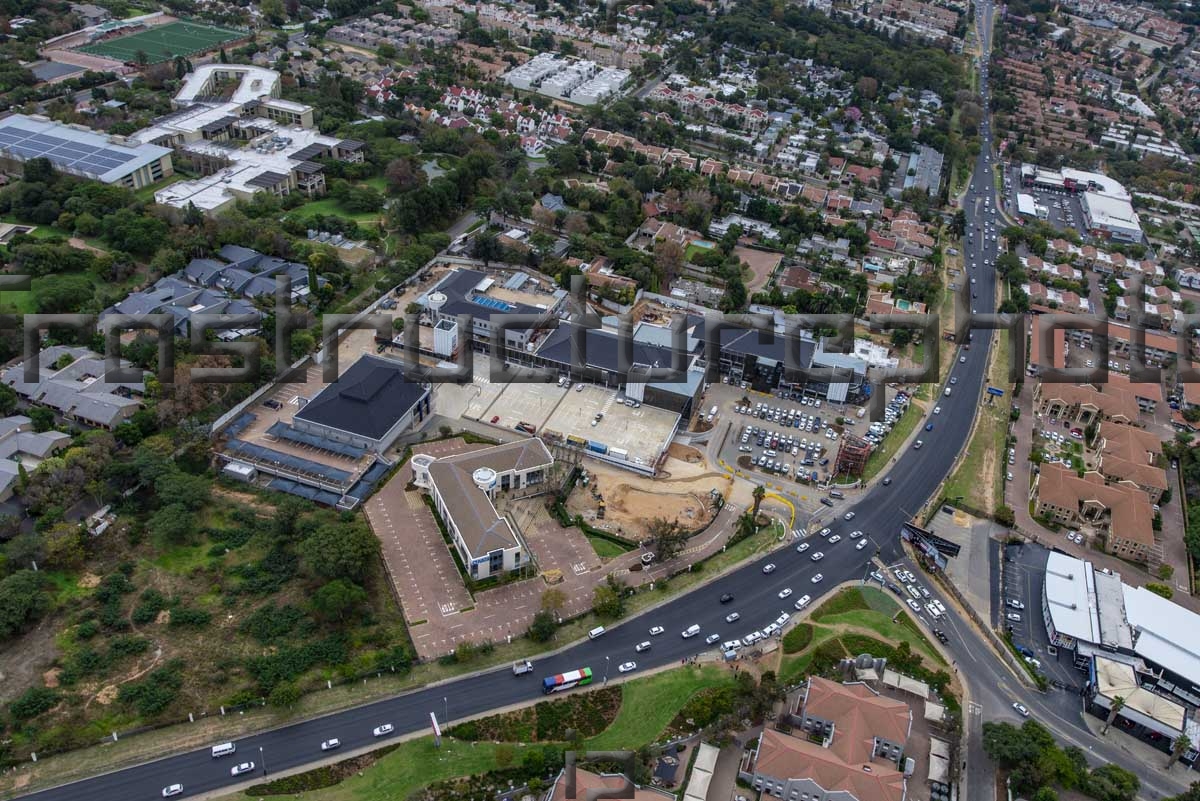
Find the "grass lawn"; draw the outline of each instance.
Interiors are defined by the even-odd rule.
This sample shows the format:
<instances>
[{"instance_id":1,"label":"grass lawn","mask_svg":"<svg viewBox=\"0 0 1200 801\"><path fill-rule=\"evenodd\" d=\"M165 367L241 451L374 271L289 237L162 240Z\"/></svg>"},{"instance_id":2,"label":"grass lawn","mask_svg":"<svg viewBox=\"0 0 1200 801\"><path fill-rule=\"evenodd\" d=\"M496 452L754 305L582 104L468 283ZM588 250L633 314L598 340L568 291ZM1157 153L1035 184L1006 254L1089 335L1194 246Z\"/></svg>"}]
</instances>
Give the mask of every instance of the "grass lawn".
<instances>
[{"instance_id":1,"label":"grass lawn","mask_svg":"<svg viewBox=\"0 0 1200 801\"><path fill-rule=\"evenodd\" d=\"M491 742L465 743L445 738L441 749L435 748L431 737L422 737L402 744L371 767L333 787L292 796L307 801L389 801L406 798L418 789L440 780L478 774L497 768L496 744ZM698 691L732 682L732 674L715 666L676 668L624 684L621 710L611 726L585 743L591 750L634 749L655 741L686 702ZM516 746L515 763L519 764L524 750L535 746ZM246 798L241 793L226 798Z\"/></svg>"},{"instance_id":2,"label":"grass lawn","mask_svg":"<svg viewBox=\"0 0 1200 801\"><path fill-rule=\"evenodd\" d=\"M371 212L351 213L343 209L338 201L332 198L325 198L306 203L288 213L303 219L307 219L320 215L334 215L345 218L351 219L361 224L377 224L384 212Z\"/></svg>"},{"instance_id":3,"label":"grass lawn","mask_svg":"<svg viewBox=\"0 0 1200 801\"><path fill-rule=\"evenodd\" d=\"M154 196L156 192L178 182L187 180L187 176L178 173L166 179L148 186L143 187L134 191L135 196L140 200L146 203L150 203L154 202Z\"/></svg>"},{"instance_id":4,"label":"grass lawn","mask_svg":"<svg viewBox=\"0 0 1200 801\"><path fill-rule=\"evenodd\" d=\"M778 677L781 682L790 685L798 682L806 673L817 647L837 634L837 630L824 626L814 624L813 639L805 650L795 655L783 657Z\"/></svg>"},{"instance_id":5,"label":"grass lawn","mask_svg":"<svg viewBox=\"0 0 1200 801\"><path fill-rule=\"evenodd\" d=\"M605 559L617 557L631 549L622 546L610 540L588 534L585 535L596 553L601 559Z\"/></svg>"},{"instance_id":6,"label":"grass lawn","mask_svg":"<svg viewBox=\"0 0 1200 801\"><path fill-rule=\"evenodd\" d=\"M962 495L964 503L974 509L989 513L1003 503L1005 474L1007 470L1006 453L1007 429L1010 419L1010 401L1008 395L985 404L980 411L980 416L964 457L958 468L946 482L944 496L952 501ZM989 367L988 381L991 385L1010 389L1007 376L1010 347L1008 333L999 331Z\"/></svg>"},{"instance_id":7,"label":"grass lawn","mask_svg":"<svg viewBox=\"0 0 1200 801\"><path fill-rule=\"evenodd\" d=\"M892 623L891 616L872 610L855 610L829 616L823 619L826 624L835 625L841 624L870 630L878 634L886 642L897 644L901 641L907 641L913 650L941 665L947 664L925 637L903 624L902 619L898 619L896 623ZM907 617L907 613L901 617Z\"/></svg>"},{"instance_id":8,"label":"grass lawn","mask_svg":"<svg viewBox=\"0 0 1200 801\"><path fill-rule=\"evenodd\" d=\"M732 683L732 673L713 665L701 667L686 667L668 671L630 682L623 686L622 705L617 717L607 729L586 742L586 747L595 750L630 749L654 742L692 695L703 689Z\"/></svg>"}]
</instances>

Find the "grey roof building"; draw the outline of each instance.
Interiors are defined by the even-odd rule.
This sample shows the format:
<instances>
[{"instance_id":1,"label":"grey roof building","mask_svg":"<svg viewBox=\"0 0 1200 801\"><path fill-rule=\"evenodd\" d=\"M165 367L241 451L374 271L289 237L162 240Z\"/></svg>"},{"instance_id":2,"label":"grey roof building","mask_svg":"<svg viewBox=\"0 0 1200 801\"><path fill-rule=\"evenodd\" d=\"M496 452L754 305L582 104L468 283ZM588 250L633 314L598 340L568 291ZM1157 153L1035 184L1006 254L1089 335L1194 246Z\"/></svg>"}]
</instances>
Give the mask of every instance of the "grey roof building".
<instances>
[{"instance_id":1,"label":"grey roof building","mask_svg":"<svg viewBox=\"0 0 1200 801\"><path fill-rule=\"evenodd\" d=\"M41 350L38 356L38 379L32 382L25 381L25 363L18 363L4 371L1 380L29 402L52 408L65 418L88 425L111 429L128 419L140 408L145 389L144 382L119 382L107 380L110 374L102 357L86 348L62 346L54 346ZM122 359L119 366L127 369L131 363Z\"/></svg>"},{"instance_id":2,"label":"grey roof building","mask_svg":"<svg viewBox=\"0 0 1200 801\"><path fill-rule=\"evenodd\" d=\"M389 448L399 435L426 416L430 409L430 387L426 384L411 382L405 377L401 363L365 354L333 383L328 385L307 402L293 418L292 427L299 431L381 453Z\"/></svg>"},{"instance_id":3,"label":"grey roof building","mask_svg":"<svg viewBox=\"0 0 1200 801\"><path fill-rule=\"evenodd\" d=\"M58 431L39 433L33 432L32 421L26 416L17 415L0 419L0 501L9 500L18 481L21 465L31 472L43 460L68 446L71 440L69 435Z\"/></svg>"},{"instance_id":4,"label":"grey roof building","mask_svg":"<svg viewBox=\"0 0 1200 801\"><path fill-rule=\"evenodd\" d=\"M530 561L529 554L516 526L497 511L493 502L498 493L514 491L530 494L546 484L553 457L540 439L531 438L457 455L438 458L425 454L414 455L412 462L415 484L428 489L471 578L479 579L520 568Z\"/></svg>"}]
</instances>

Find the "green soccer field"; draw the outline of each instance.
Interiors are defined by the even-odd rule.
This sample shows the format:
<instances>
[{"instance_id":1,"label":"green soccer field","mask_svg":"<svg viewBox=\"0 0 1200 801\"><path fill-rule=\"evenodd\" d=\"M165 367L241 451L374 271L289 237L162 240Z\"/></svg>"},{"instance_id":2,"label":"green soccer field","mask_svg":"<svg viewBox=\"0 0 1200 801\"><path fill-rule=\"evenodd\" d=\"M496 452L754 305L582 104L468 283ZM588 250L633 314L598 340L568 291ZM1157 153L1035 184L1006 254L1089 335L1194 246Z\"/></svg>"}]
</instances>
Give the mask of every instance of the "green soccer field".
<instances>
[{"instance_id":1,"label":"green soccer field","mask_svg":"<svg viewBox=\"0 0 1200 801\"><path fill-rule=\"evenodd\" d=\"M172 59L178 56L186 56L215 49L224 43L246 37L245 32L188 22L177 21L118 38L77 48L83 52L131 63L138 61L138 52L144 52L148 63L156 63Z\"/></svg>"}]
</instances>

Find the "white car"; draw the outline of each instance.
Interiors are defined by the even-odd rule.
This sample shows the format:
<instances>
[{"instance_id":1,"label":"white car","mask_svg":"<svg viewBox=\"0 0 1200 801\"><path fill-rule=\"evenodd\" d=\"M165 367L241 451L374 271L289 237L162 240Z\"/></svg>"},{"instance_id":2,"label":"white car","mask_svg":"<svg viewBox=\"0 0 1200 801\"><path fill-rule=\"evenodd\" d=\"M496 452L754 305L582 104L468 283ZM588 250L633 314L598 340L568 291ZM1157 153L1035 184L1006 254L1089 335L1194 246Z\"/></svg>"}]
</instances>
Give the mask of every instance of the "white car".
<instances>
[{"instance_id":1,"label":"white car","mask_svg":"<svg viewBox=\"0 0 1200 801\"><path fill-rule=\"evenodd\" d=\"M179 783L175 783L162 789L162 797L166 798L182 794L183 790L183 785Z\"/></svg>"},{"instance_id":2,"label":"white car","mask_svg":"<svg viewBox=\"0 0 1200 801\"><path fill-rule=\"evenodd\" d=\"M919 613L921 608L919 604L913 599L908 599L907 603L914 611Z\"/></svg>"},{"instance_id":3,"label":"white car","mask_svg":"<svg viewBox=\"0 0 1200 801\"><path fill-rule=\"evenodd\" d=\"M864 537L856 543L855 550L862 550L866 547L868 543L868 539Z\"/></svg>"},{"instance_id":4,"label":"white car","mask_svg":"<svg viewBox=\"0 0 1200 801\"><path fill-rule=\"evenodd\" d=\"M829 544L834 544L838 542L842 539L840 535L835 535L830 537L828 541Z\"/></svg>"},{"instance_id":5,"label":"white car","mask_svg":"<svg viewBox=\"0 0 1200 801\"><path fill-rule=\"evenodd\" d=\"M341 744L339 739L335 738L332 738L321 743L321 751L327 751L334 750L340 747Z\"/></svg>"},{"instance_id":6,"label":"white car","mask_svg":"<svg viewBox=\"0 0 1200 801\"><path fill-rule=\"evenodd\" d=\"M938 415L940 415L940 406L935 406L933 410L933 414Z\"/></svg>"},{"instance_id":7,"label":"white car","mask_svg":"<svg viewBox=\"0 0 1200 801\"><path fill-rule=\"evenodd\" d=\"M630 662L625 662L619 665L618 669L619 673L626 673L634 670L638 667L635 662L629 661Z\"/></svg>"},{"instance_id":8,"label":"white car","mask_svg":"<svg viewBox=\"0 0 1200 801\"><path fill-rule=\"evenodd\" d=\"M828 537L831 532L830 528L827 527L822 529L819 533L821 537Z\"/></svg>"},{"instance_id":9,"label":"white car","mask_svg":"<svg viewBox=\"0 0 1200 801\"><path fill-rule=\"evenodd\" d=\"M255 762L245 762L234 766L231 769L231 776L237 776L254 771Z\"/></svg>"},{"instance_id":10,"label":"white car","mask_svg":"<svg viewBox=\"0 0 1200 801\"><path fill-rule=\"evenodd\" d=\"M781 599L785 599L792 595L792 590L789 588L785 588L778 593L778 597Z\"/></svg>"},{"instance_id":11,"label":"white car","mask_svg":"<svg viewBox=\"0 0 1200 801\"><path fill-rule=\"evenodd\" d=\"M800 610L804 609L811 601L811 596L806 594L797 600L794 605L795 609Z\"/></svg>"},{"instance_id":12,"label":"white car","mask_svg":"<svg viewBox=\"0 0 1200 801\"><path fill-rule=\"evenodd\" d=\"M790 614L786 612L781 612L780 616L776 619L775 624L781 627L787 624L790 619Z\"/></svg>"},{"instance_id":13,"label":"white car","mask_svg":"<svg viewBox=\"0 0 1200 801\"><path fill-rule=\"evenodd\" d=\"M812 577L811 583L815 584L820 583L823 579L823 575L819 573Z\"/></svg>"},{"instance_id":14,"label":"white car","mask_svg":"<svg viewBox=\"0 0 1200 801\"><path fill-rule=\"evenodd\" d=\"M389 723L375 727L373 730L373 736L378 737L384 736L394 732L394 726Z\"/></svg>"},{"instance_id":15,"label":"white car","mask_svg":"<svg viewBox=\"0 0 1200 801\"><path fill-rule=\"evenodd\" d=\"M640 653L649 650L652 646L651 641L645 641L635 646L635 651Z\"/></svg>"},{"instance_id":16,"label":"white car","mask_svg":"<svg viewBox=\"0 0 1200 801\"><path fill-rule=\"evenodd\" d=\"M811 561L817 562L824 558L823 552L815 552L811 557Z\"/></svg>"},{"instance_id":17,"label":"white car","mask_svg":"<svg viewBox=\"0 0 1200 801\"><path fill-rule=\"evenodd\" d=\"M762 572L765 574L769 574L775 571L776 567L775 563L769 563L763 567Z\"/></svg>"},{"instance_id":18,"label":"white car","mask_svg":"<svg viewBox=\"0 0 1200 801\"><path fill-rule=\"evenodd\" d=\"M740 619L740 614L737 612L732 612L724 618L727 623L733 623Z\"/></svg>"},{"instance_id":19,"label":"white car","mask_svg":"<svg viewBox=\"0 0 1200 801\"><path fill-rule=\"evenodd\" d=\"M655 636L663 634L665 630L663 626L654 626L649 629L649 635Z\"/></svg>"},{"instance_id":20,"label":"white car","mask_svg":"<svg viewBox=\"0 0 1200 801\"><path fill-rule=\"evenodd\" d=\"M1011 707L1018 712L1022 717L1028 717L1030 713L1028 709L1022 704L1018 702L1014 702Z\"/></svg>"},{"instance_id":21,"label":"white car","mask_svg":"<svg viewBox=\"0 0 1200 801\"><path fill-rule=\"evenodd\" d=\"M848 521L852 520L855 516L855 512L849 511L843 516L844 520Z\"/></svg>"},{"instance_id":22,"label":"white car","mask_svg":"<svg viewBox=\"0 0 1200 801\"><path fill-rule=\"evenodd\" d=\"M805 542L798 545L796 549L797 553L803 553L809 549L810 545L809 543Z\"/></svg>"}]
</instances>

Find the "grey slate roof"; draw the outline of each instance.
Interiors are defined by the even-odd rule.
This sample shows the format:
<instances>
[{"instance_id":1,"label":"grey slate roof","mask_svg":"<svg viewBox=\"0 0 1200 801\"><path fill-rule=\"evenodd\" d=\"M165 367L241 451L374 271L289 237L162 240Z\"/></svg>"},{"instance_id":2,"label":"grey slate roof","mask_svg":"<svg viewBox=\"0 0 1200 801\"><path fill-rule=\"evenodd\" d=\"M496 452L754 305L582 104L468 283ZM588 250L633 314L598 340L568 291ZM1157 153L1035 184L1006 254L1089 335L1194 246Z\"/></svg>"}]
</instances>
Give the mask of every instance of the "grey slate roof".
<instances>
[{"instance_id":1,"label":"grey slate roof","mask_svg":"<svg viewBox=\"0 0 1200 801\"><path fill-rule=\"evenodd\" d=\"M325 387L296 414L294 418L313 424L351 433L372 440L379 440L406 414L412 409L428 390L421 384L408 381L403 374L403 366L396 362L365 354L334 382Z\"/></svg>"}]
</instances>

